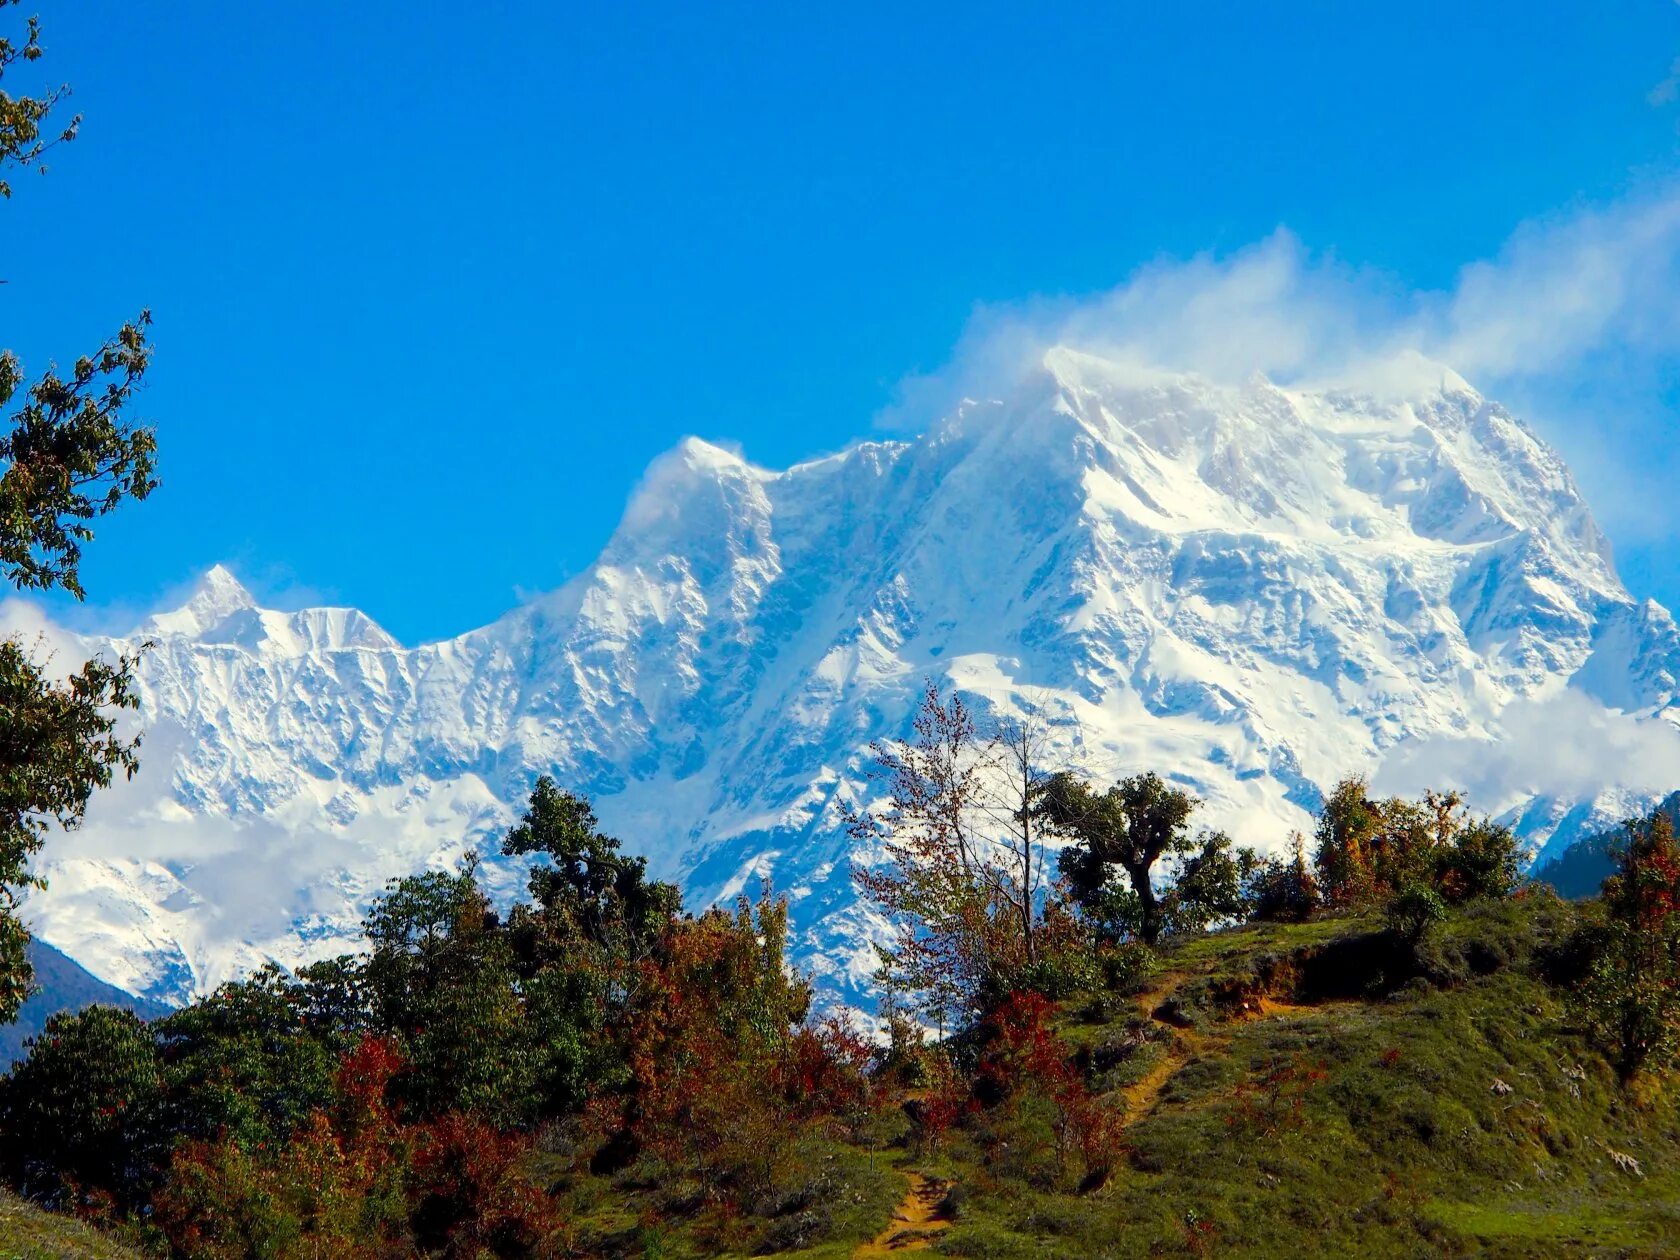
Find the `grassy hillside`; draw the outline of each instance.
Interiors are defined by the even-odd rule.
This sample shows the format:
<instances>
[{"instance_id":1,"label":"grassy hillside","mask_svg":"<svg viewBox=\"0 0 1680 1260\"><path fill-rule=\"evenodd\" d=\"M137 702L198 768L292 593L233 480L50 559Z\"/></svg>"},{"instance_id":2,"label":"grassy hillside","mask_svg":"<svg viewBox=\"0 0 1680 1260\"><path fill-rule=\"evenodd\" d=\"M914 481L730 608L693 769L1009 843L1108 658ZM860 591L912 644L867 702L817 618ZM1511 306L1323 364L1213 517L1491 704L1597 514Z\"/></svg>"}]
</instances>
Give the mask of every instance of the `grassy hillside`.
<instances>
[{"instance_id":1,"label":"grassy hillside","mask_svg":"<svg viewBox=\"0 0 1680 1260\"><path fill-rule=\"evenodd\" d=\"M1100 1186L1070 1186L1059 1173L1049 1117L976 1108L939 1140L919 1147L904 1111L888 1108L874 1142L805 1150L802 1169L783 1169L794 1198L764 1206L764 1220L726 1223L684 1213L683 1193L647 1166L559 1183L586 1254L633 1256L889 1254L909 1243L935 1254L976 1257L1185 1255L1680 1256L1680 1112L1670 1089L1624 1089L1568 1015L1554 977L1569 966L1564 944L1582 909L1543 895L1459 909L1412 951L1369 920L1346 918L1251 926L1193 940L1165 954L1162 969L1132 992L1089 992L1059 1005L1056 1026L1091 1085L1121 1115L1120 1160ZM823 1241L801 1251L799 1220Z\"/></svg>"},{"instance_id":2,"label":"grassy hillside","mask_svg":"<svg viewBox=\"0 0 1680 1260\"><path fill-rule=\"evenodd\" d=\"M1084 1048L1101 1084L1125 1102L1127 1160L1108 1184L1085 1196L1036 1191L1031 1160L1014 1166L959 1136L928 1168L972 1188L940 1250L968 1256L1042 1255L1048 1242L1061 1254L1100 1256L1148 1253L1289 1256L1303 1253L1410 1255L1680 1255L1680 1121L1671 1094L1632 1100L1575 1028L1544 972L1575 911L1542 899L1470 907L1439 927L1411 964L1370 925L1347 921L1249 928L1190 942L1132 1005L1111 1015L1095 1003L1067 1011L1066 1036Z\"/></svg>"},{"instance_id":3,"label":"grassy hillside","mask_svg":"<svg viewBox=\"0 0 1680 1260\"><path fill-rule=\"evenodd\" d=\"M140 1254L114 1243L95 1231L73 1220L43 1212L0 1190L0 1260L140 1260Z\"/></svg>"}]
</instances>

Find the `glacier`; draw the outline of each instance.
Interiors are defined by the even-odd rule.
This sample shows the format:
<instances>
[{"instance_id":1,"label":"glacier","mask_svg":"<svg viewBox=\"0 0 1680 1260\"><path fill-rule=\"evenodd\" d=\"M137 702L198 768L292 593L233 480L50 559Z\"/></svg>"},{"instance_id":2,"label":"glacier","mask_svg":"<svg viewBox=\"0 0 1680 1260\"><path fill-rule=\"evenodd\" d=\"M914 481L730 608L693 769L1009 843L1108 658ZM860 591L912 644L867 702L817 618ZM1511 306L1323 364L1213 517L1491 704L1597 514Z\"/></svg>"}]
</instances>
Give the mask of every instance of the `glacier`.
<instances>
[{"instance_id":1,"label":"glacier","mask_svg":"<svg viewBox=\"0 0 1680 1260\"><path fill-rule=\"evenodd\" d=\"M868 742L904 732L926 677L960 689L986 710L1043 714L1055 759L1100 777L1158 768L1205 799L1197 820L1266 849L1309 827L1321 786L1350 771L1451 782L1457 767L1478 767L1472 801L1553 850L1680 787L1680 633L1664 608L1632 598L1616 574L1611 549L1559 456L1521 422L1443 366L1415 365L1405 388L1221 383L1058 346L999 397L966 400L913 440L872 441L776 472L691 438L651 466L599 560L566 585L455 639L406 647L352 608L263 609L225 567L209 571L187 603L112 639L47 629L63 655L148 649L139 670L145 738L140 776L99 796L83 829L50 839L27 912L37 934L109 984L177 1004L270 959L289 965L353 949L365 906L390 877L484 853L484 876L504 896L523 879L494 849L538 773L592 797L606 825L699 907L770 884L793 900L794 956L834 997L866 1002L879 921L854 895L842 806L867 797ZM1540 736L1555 744L1556 777L1500 759ZM38 626L40 613L12 602L10 630Z\"/></svg>"}]
</instances>

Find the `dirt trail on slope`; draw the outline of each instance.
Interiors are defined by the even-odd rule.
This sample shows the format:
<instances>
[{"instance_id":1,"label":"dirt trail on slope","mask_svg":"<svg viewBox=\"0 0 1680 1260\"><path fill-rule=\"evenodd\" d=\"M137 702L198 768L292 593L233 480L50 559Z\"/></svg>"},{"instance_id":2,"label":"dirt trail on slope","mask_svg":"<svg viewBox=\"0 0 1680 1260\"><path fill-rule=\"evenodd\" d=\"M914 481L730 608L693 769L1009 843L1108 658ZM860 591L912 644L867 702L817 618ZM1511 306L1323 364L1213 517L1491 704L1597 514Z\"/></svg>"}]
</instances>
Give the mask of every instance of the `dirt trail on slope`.
<instances>
[{"instance_id":1,"label":"dirt trail on slope","mask_svg":"<svg viewBox=\"0 0 1680 1260\"><path fill-rule=\"evenodd\" d=\"M1124 1103L1121 1126L1124 1131L1153 1113L1174 1076L1197 1054L1229 1044L1230 1037L1176 1024L1159 1013L1183 984L1198 977L1196 972L1169 972L1136 998L1139 1015L1170 1030L1172 1035L1161 1060L1139 1080L1119 1090ZM872 1241L859 1246L853 1254L855 1260L928 1249L952 1221L939 1210L949 1185L907 1169L908 1190L887 1228ZM1330 1004L1301 1005L1262 994L1240 1018L1241 1022L1314 1014Z\"/></svg>"},{"instance_id":2,"label":"dirt trail on slope","mask_svg":"<svg viewBox=\"0 0 1680 1260\"><path fill-rule=\"evenodd\" d=\"M1121 1125L1123 1131L1153 1113L1170 1081L1191 1057L1207 1045L1208 1037L1196 1030L1176 1025L1160 1016L1161 1009L1181 985L1193 977L1186 973L1169 973L1136 998L1141 1017L1171 1030L1171 1038L1160 1061L1141 1078L1120 1090L1123 1105Z\"/></svg>"},{"instance_id":3,"label":"dirt trail on slope","mask_svg":"<svg viewBox=\"0 0 1680 1260\"><path fill-rule=\"evenodd\" d=\"M1128 1129L1153 1113L1171 1080L1189 1060L1208 1050L1216 1050L1230 1044L1230 1035L1186 1027L1162 1016L1160 1012L1182 985L1198 977L1197 972L1168 972L1137 997L1138 1012L1144 1018L1171 1031L1171 1038L1160 1061L1138 1080L1118 1091L1124 1102L1122 1129ZM1313 1015L1336 1003L1299 1004L1261 993L1229 1020L1238 1023Z\"/></svg>"},{"instance_id":4,"label":"dirt trail on slope","mask_svg":"<svg viewBox=\"0 0 1680 1260\"><path fill-rule=\"evenodd\" d=\"M887 1228L872 1241L859 1246L853 1253L855 1260L930 1248L939 1232L949 1227L951 1219L941 1214L941 1206L948 1186L917 1171L907 1170L904 1174L909 1182L909 1188Z\"/></svg>"}]
</instances>

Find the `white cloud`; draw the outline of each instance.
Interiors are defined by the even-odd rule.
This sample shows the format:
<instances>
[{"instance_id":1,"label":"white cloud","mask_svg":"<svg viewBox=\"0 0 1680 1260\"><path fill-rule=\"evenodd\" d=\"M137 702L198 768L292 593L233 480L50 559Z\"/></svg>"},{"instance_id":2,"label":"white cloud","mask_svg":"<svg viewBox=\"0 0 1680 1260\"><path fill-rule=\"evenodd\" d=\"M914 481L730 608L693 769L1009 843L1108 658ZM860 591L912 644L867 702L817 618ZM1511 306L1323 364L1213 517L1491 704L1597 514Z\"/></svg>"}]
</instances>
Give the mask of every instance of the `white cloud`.
<instances>
[{"instance_id":1,"label":"white cloud","mask_svg":"<svg viewBox=\"0 0 1680 1260\"><path fill-rule=\"evenodd\" d=\"M1676 57L1671 64L1668 75L1649 92L1647 97L1648 103L1654 107L1659 107L1673 102L1680 97L1680 57Z\"/></svg>"},{"instance_id":2,"label":"white cloud","mask_svg":"<svg viewBox=\"0 0 1680 1260\"><path fill-rule=\"evenodd\" d=\"M944 406L963 393L1003 394L1055 344L1066 344L1161 369L1195 371L1219 379L1238 379L1258 371L1283 382L1340 378L1419 354L1483 382L1556 376L1607 344L1666 355L1680 350L1680 304L1672 300L1680 274L1680 182L1631 196L1609 206L1591 207L1521 225L1495 257L1463 266L1450 291L1407 290L1392 279L1312 252L1285 228L1235 253L1149 263L1113 290L1079 297L1042 298L979 308L945 369L904 382L900 403L886 415L887 422L925 421L922 404Z\"/></svg>"},{"instance_id":3,"label":"white cloud","mask_svg":"<svg viewBox=\"0 0 1680 1260\"><path fill-rule=\"evenodd\" d=\"M1458 788L1479 805L1496 810L1535 795L1592 798L1611 783L1633 794L1661 795L1673 790L1680 759L1680 729L1659 718L1639 718L1610 709L1579 692L1566 691L1546 699L1515 701L1499 714L1497 739L1442 737L1402 742L1389 751L1372 783L1381 792L1415 796L1430 788Z\"/></svg>"},{"instance_id":4,"label":"white cloud","mask_svg":"<svg viewBox=\"0 0 1680 1260\"><path fill-rule=\"evenodd\" d=\"M1496 258L1463 268L1431 350L1460 370L1502 378L1552 375L1573 366L1582 356L1607 344L1668 355L1680 348L1680 308L1674 299L1680 277L1680 188L1670 187L1605 208L1585 210L1547 222L1523 225Z\"/></svg>"},{"instance_id":5,"label":"white cloud","mask_svg":"<svg viewBox=\"0 0 1680 1260\"><path fill-rule=\"evenodd\" d=\"M1231 382L1259 372L1285 385L1352 383L1374 391L1414 392L1439 382L1443 366L1461 374L1483 392L1508 402L1554 441L1604 513L1613 534L1633 542L1673 533L1672 511L1651 509L1650 480L1680 475L1680 452L1664 392L1680 360L1680 180L1645 188L1609 205L1587 206L1520 225L1494 257L1464 265L1446 290L1409 289L1393 278L1310 250L1286 228L1234 253L1152 262L1111 290L1091 295L1041 298L978 309L945 368L903 381L896 401L877 418L881 428L918 431L965 398L1005 398L1033 374L1048 347L1063 343L1148 369L1194 372Z\"/></svg>"}]
</instances>

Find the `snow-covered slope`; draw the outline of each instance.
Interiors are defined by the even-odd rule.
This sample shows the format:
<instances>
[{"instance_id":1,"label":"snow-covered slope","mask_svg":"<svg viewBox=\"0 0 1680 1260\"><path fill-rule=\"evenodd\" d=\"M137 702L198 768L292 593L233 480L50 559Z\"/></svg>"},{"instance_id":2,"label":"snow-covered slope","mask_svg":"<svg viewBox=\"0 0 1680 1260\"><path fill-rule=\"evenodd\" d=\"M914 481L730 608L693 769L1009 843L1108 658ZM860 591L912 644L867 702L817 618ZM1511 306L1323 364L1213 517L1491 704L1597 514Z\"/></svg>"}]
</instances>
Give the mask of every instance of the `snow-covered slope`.
<instances>
[{"instance_id":1,"label":"snow-covered slope","mask_svg":"<svg viewBox=\"0 0 1680 1260\"><path fill-rule=\"evenodd\" d=\"M176 1001L271 956L288 962L348 948L365 901L388 878L493 841L539 772L595 797L605 820L700 904L753 888L761 875L794 897L800 960L850 987L867 974L869 921L852 892L837 802L859 792L867 741L903 730L924 676L937 676L1002 709L1029 698L1050 716L1061 752L1099 776L1158 767L1208 799L1201 819L1265 846L1306 825L1320 785L1355 769L1448 781L1465 765L1479 768L1482 807L1511 813L1537 842L1594 824L1676 785L1649 768L1674 739L1680 636L1662 608L1633 601L1616 578L1608 546L1558 457L1519 422L1444 369L1406 398L1145 373L1060 348L1008 399L970 403L911 443L871 443L776 473L691 439L652 466L600 560L567 586L455 640L407 648L355 610L263 611L224 569L213 570L184 608L155 617L114 647L155 639L143 668L147 749L141 777L100 801L86 831L53 841L42 864L51 889L30 904L40 934L107 981ZM1498 758L1549 722L1579 768L1599 727L1641 750L1624 781L1522 782ZM490 863L506 890L516 874Z\"/></svg>"}]
</instances>

